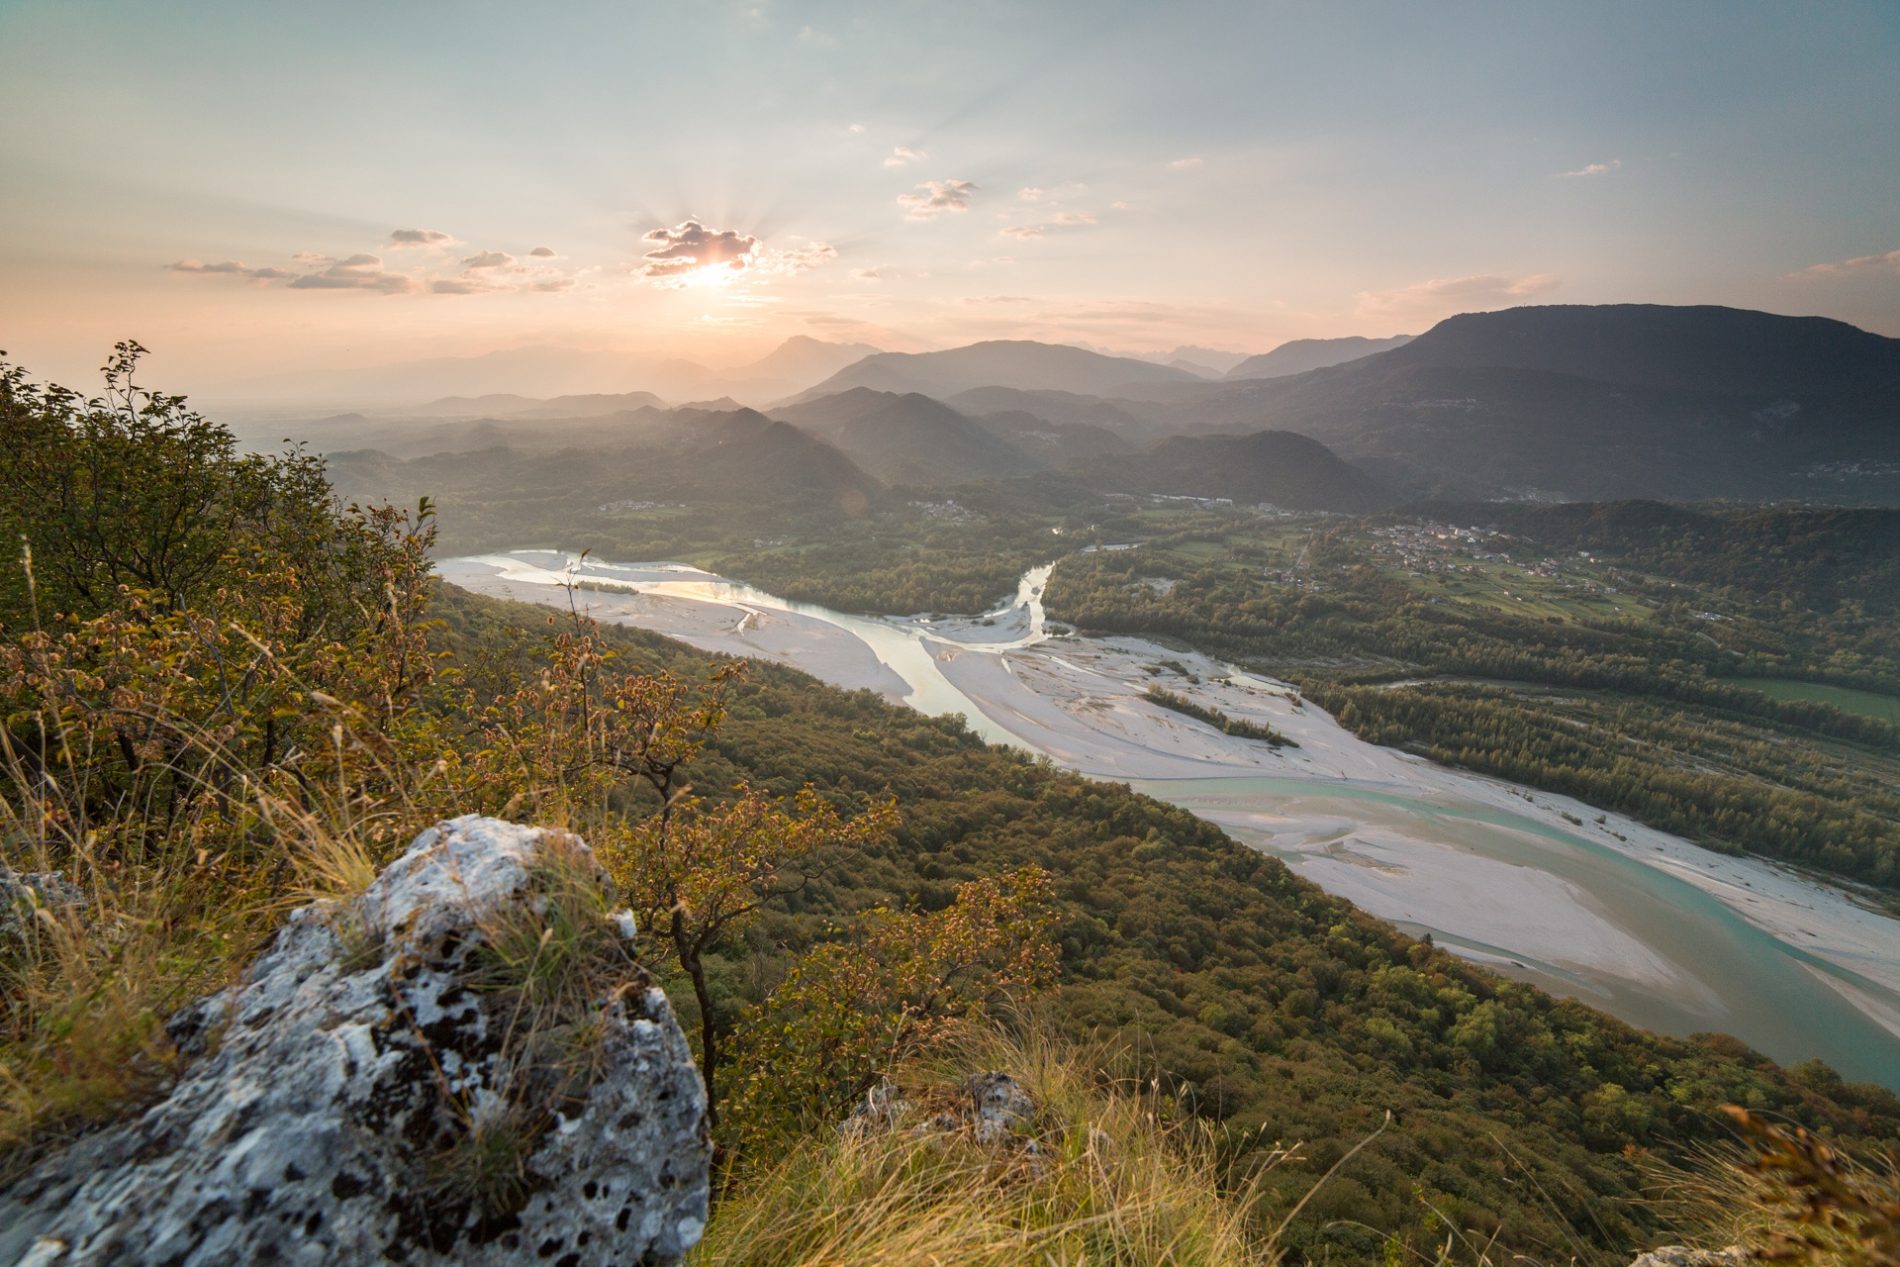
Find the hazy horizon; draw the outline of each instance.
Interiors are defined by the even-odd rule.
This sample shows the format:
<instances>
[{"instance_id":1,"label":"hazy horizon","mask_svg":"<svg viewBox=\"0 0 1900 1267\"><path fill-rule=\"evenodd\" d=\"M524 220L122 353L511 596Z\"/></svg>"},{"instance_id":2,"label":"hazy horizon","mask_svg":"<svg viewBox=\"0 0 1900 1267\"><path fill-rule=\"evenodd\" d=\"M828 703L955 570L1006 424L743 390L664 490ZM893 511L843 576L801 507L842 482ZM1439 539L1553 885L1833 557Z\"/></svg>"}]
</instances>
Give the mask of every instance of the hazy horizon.
<instances>
[{"instance_id":1,"label":"hazy horizon","mask_svg":"<svg viewBox=\"0 0 1900 1267\"><path fill-rule=\"evenodd\" d=\"M314 10L199 2L162 6L0 1L0 103L17 125L0 137L0 285L10 317L0 347L38 376L86 385L114 339L134 336L153 349L148 372L175 391L320 399L328 371L536 349L558 390L657 390L650 367L680 359L729 373L797 335L908 352L1021 337L1155 359L1183 347L1251 355L1295 339L1418 333L1449 314L1535 303L1707 303L1834 318L1900 336L1900 102L1888 77L1900 46L1900 11L1888 5L1595 7L1591 10L1375 5L1320 13L1285 5L853 7L768 1L698 6L565 6L554 16L486 3L390 11L350 3Z\"/></svg>"}]
</instances>

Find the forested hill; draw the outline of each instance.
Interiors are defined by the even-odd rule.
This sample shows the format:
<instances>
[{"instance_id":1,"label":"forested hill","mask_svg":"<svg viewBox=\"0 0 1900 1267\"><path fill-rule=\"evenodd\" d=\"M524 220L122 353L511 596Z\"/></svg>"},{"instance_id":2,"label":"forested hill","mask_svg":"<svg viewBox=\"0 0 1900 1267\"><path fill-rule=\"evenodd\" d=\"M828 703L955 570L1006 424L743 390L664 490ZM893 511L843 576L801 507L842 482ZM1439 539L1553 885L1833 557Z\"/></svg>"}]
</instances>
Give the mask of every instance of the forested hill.
<instances>
[{"instance_id":1,"label":"forested hill","mask_svg":"<svg viewBox=\"0 0 1900 1267\"><path fill-rule=\"evenodd\" d=\"M1608 305L1517 308L1450 318L1397 349L1290 377L1180 389L1164 403L1181 427L1243 432L1269 427L1310 434L1356 464L1412 491L1463 497L1533 494L1571 500L1740 498L1891 504L1900 500L1900 342L1838 322L1721 308Z\"/></svg>"}]
</instances>

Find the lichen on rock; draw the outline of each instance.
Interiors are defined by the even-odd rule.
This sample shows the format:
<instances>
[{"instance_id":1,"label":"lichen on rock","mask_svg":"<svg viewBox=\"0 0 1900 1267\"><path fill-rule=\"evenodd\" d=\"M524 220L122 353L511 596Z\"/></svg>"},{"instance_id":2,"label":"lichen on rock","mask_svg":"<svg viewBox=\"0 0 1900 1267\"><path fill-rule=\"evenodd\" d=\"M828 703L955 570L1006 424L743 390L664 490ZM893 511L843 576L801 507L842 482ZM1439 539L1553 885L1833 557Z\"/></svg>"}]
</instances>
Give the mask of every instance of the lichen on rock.
<instances>
[{"instance_id":1,"label":"lichen on rock","mask_svg":"<svg viewBox=\"0 0 1900 1267\"><path fill-rule=\"evenodd\" d=\"M190 1063L165 1098L133 1117L79 1139L0 1192L0 1264L331 1264L672 1263L698 1240L707 1214L710 1155L704 1090L668 1001L630 954L630 920L609 910L605 876L582 842L567 834L468 815L427 829L361 896L298 909L238 985L180 1012L169 1028ZM546 987L546 958L566 951L588 960ZM575 908L567 892L589 893L591 905Z\"/></svg>"}]
</instances>

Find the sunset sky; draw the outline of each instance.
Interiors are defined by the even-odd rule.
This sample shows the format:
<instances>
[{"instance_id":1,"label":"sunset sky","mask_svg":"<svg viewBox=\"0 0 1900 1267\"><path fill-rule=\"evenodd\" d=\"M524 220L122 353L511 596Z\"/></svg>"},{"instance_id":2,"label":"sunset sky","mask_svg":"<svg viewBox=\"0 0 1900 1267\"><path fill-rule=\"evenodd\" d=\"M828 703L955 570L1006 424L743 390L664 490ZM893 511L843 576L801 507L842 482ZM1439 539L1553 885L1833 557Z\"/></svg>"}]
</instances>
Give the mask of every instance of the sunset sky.
<instances>
[{"instance_id":1,"label":"sunset sky","mask_svg":"<svg viewBox=\"0 0 1900 1267\"><path fill-rule=\"evenodd\" d=\"M1146 355L1189 344L1254 353L1292 337L1415 332L1454 312L1532 302L1702 302L1832 316L1900 336L1900 4L1395 4L716 3L538 4L0 1L0 347L40 375L86 383L114 338L143 340L168 386L196 393L234 391L292 372L544 345L725 365L752 359L792 333L911 351L997 337L1036 337Z\"/></svg>"}]
</instances>

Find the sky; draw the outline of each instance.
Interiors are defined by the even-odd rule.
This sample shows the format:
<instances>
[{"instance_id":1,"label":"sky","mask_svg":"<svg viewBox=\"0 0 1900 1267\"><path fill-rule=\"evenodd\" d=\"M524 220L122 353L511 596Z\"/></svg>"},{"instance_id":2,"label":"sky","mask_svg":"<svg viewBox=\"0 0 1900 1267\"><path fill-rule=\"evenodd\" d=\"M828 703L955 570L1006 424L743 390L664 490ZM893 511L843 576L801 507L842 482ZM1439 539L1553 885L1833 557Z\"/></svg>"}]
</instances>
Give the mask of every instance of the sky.
<instances>
[{"instance_id":1,"label":"sky","mask_svg":"<svg viewBox=\"0 0 1900 1267\"><path fill-rule=\"evenodd\" d=\"M1290 338L1415 333L1452 313L1534 303L1713 303L1835 318L1900 337L1900 3L1867 3L1186 3L928 2L538 3L0 0L0 349L38 376L88 386L115 339L138 338L167 390L217 394L347 367L531 348L571 349L624 364L632 390L642 365L677 357L720 368L755 359L792 334L919 351L990 338L1035 338L1153 357L1187 347L1258 353Z\"/></svg>"}]
</instances>

